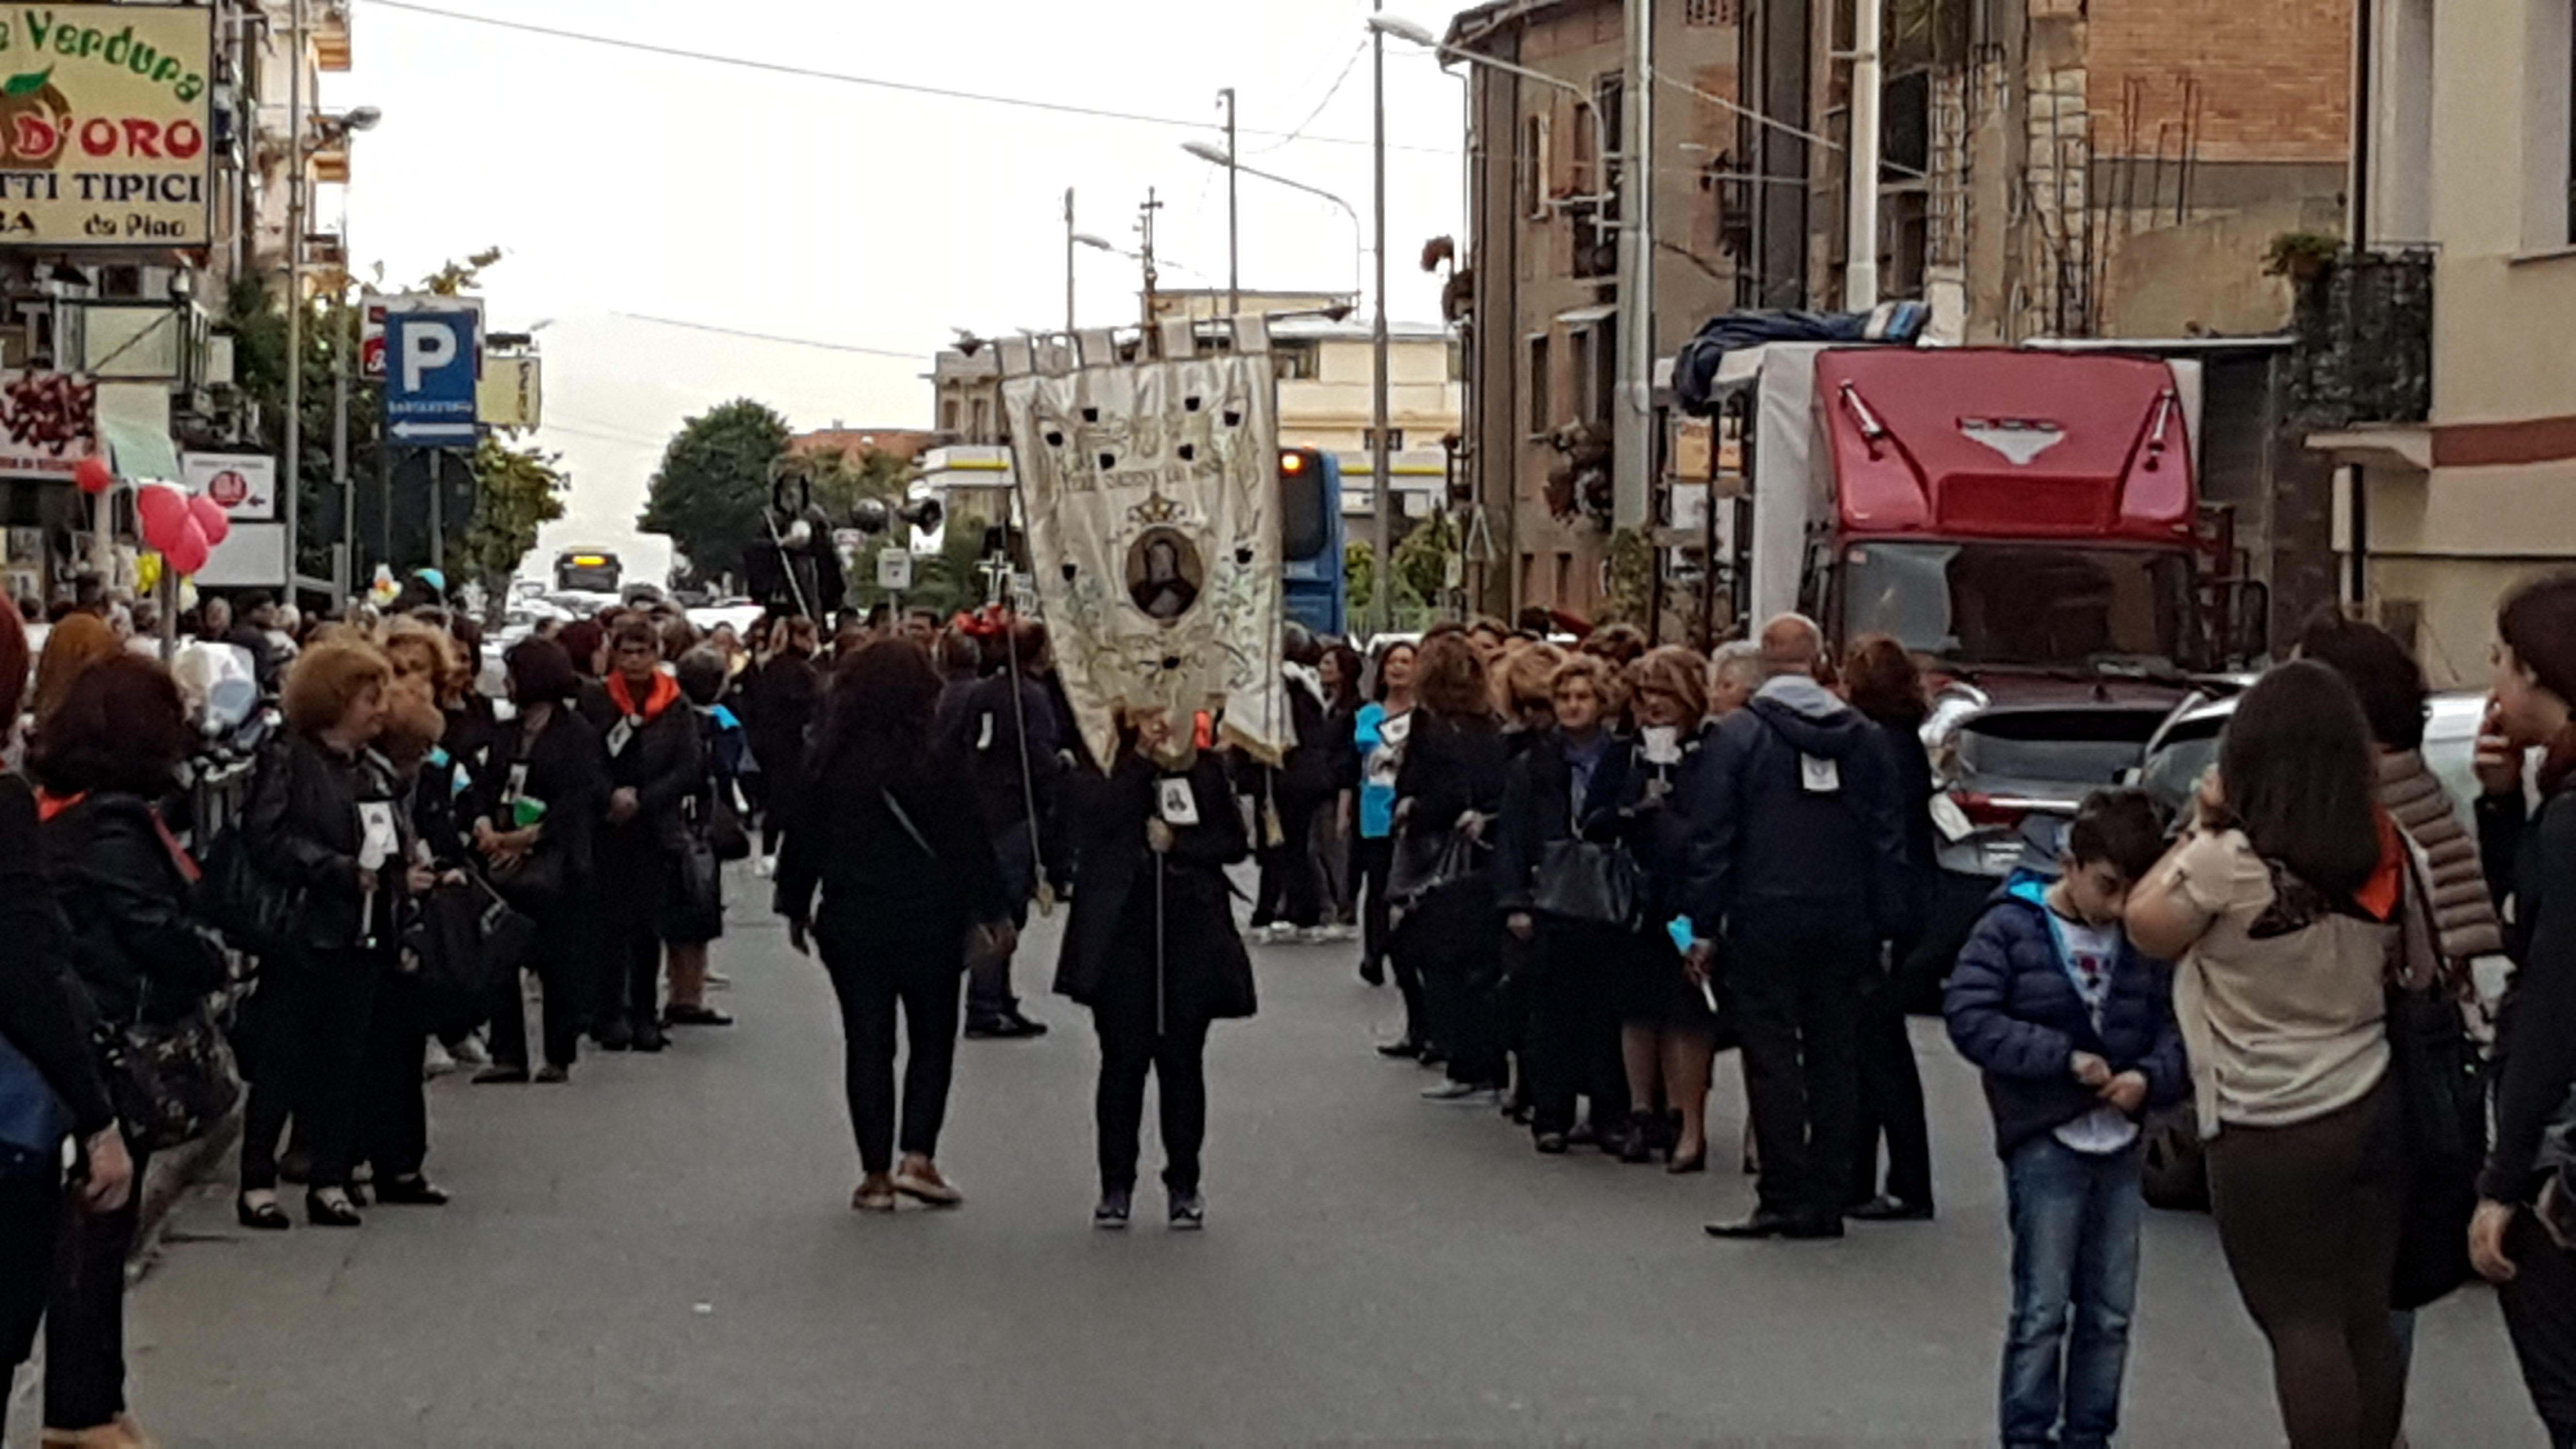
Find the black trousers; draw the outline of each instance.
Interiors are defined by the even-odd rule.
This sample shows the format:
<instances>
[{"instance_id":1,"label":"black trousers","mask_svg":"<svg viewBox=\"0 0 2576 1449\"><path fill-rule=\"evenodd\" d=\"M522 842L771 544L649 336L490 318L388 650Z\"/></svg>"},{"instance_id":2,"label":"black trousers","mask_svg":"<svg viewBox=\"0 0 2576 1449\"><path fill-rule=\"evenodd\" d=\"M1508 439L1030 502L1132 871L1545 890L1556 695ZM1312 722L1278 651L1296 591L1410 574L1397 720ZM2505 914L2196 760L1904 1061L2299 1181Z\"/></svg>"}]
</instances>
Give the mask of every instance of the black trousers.
<instances>
[{"instance_id":1,"label":"black trousers","mask_svg":"<svg viewBox=\"0 0 2576 1449\"><path fill-rule=\"evenodd\" d=\"M66 1196L59 1172L51 1163L14 1177L0 1177L0 1370L13 1369L30 1358L50 1285L60 1219ZM5 1442L5 1392L0 1392L0 1442Z\"/></svg>"},{"instance_id":2,"label":"black trousers","mask_svg":"<svg viewBox=\"0 0 2576 1449\"><path fill-rule=\"evenodd\" d=\"M1837 1221L1849 1199L1859 1095L1857 1052L1860 986L1865 972L1875 968L1876 945L1869 928L1818 910L1741 911L1730 925L1730 975L1741 1019L1740 1034L1751 1110L1761 1165L1757 1197L1764 1212L1803 1223Z\"/></svg>"},{"instance_id":3,"label":"black trousers","mask_svg":"<svg viewBox=\"0 0 2576 1449\"><path fill-rule=\"evenodd\" d=\"M1522 1056L1529 1085L1532 1131L1537 1134L1570 1132L1576 1122L1578 1095L1589 1099L1594 1126L1604 1134L1623 1129L1631 1108L1624 1067L1620 1054L1620 1026L1615 995L1617 975L1635 944L1617 933L1570 925L1547 925L1536 944L1536 970L1529 986L1529 1008Z\"/></svg>"},{"instance_id":4,"label":"black trousers","mask_svg":"<svg viewBox=\"0 0 2576 1449\"><path fill-rule=\"evenodd\" d=\"M1278 921L1303 929L1323 923L1324 883L1312 850L1316 803L1308 796L1284 792L1273 797L1282 837L1278 846L1265 846L1259 853L1259 879L1253 923L1259 925Z\"/></svg>"},{"instance_id":5,"label":"black trousers","mask_svg":"<svg viewBox=\"0 0 2576 1449\"><path fill-rule=\"evenodd\" d=\"M106 1425L126 1410L124 1334L125 1269L138 1227L141 1191L149 1156L129 1145L135 1186L125 1205L112 1213L90 1214L68 1193L64 1197L45 1314L44 1425L69 1431Z\"/></svg>"},{"instance_id":6,"label":"black trousers","mask_svg":"<svg viewBox=\"0 0 2576 1449\"><path fill-rule=\"evenodd\" d=\"M1924 1094L1897 977L1866 983L1858 1021L1858 1116L1849 1193L1852 1206L1871 1200L1880 1189L1880 1140L1886 1145L1885 1192L1911 1206L1933 1207L1932 1168Z\"/></svg>"},{"instance_id":7,"label":"black trousers","mask_svg":"<svg viewBox=\"0 0 2576 1449\"><path fill-rule=\"evenodd\" d=\"M1447 1057L1447 1075L1451 1080L1486 1087L1501 1087L1505 1078L1503 1027L1496 972L1462 958L1426 961L1417 967L1425 996L1430 1038ZM1411 953L1399 950L1396 957L1400 970Z\"/></svg>"},{"instance_id":8,"label":"black trousers","mask_svg":"<svg viewBox=\"0 0 2576 1449\"><path fill-rule=\"evenodd\" d=\"M385 965L377 956L354 952L320 953L295 963L269 963L262 976L257 1066L245 1106L239 1182L243 1191L273 1190L277 1184L276 1151L289 1118L296 1121L298 1140L310 1146L312 1160L308 1181L313 1188L346 1186L353 1157L371 1014Z\"/></svg>"},{"instance_id":9,"label":"black trousers","mask_svg":"<svg viewBox=\"0 0 2576 1449\"><path fill-rule=\"evenodd\" d=\"M974 963L967 975L966 1020L977 1027L995 1027L1018 1015L1021 1002L1011 984L1015 955L988 956ZM993 836L994 847L1013 906L1014 927L1026 926L1029 903L1036 893L1039 877L1038 853L1024 815Z\"/></svg>"},{"instance_id":10,"label":"black trousers","mask_svg":"<svg viewBox=\"0 0 2576 1449\"><path fill-rule=\"evenodd\" d=\"M370 1165L378 1182L420 1175L429 1147L425 1063L429 1021L422 979L417 973L390 972L381 980L369 1021L358 1126L358 1157Z\"/></svg>"},{"instance_id":11,"label":"black trousers","mask_svg":"<svg viewBox=\"0 0 2576 1449\"><path fill-rule=\"evenodd\" d=\"M1113 965L1102 999L1092 1009L1102 1057L1095 1102L1100 1177L1105 1189L1133 1189L1138 1177L1141 1129L1148 1074L1156 1079L1161 1139L1166 1161L1163 1182L1174 1192L1195 1192L1199 1187L1208 1108L1204 1056L1211 1023L1203 1018L1168 1016L1159 1000L1151 956L1132 952Z\"/></svg>"},{"instance_id":12,"label":"black trousers","mask_svg":"<svg viewBox=\"0 0 2576 1449\"><path fill-rule=\"evenodd\" d=\"M2576 1254L2558 1247L2529 1211L2518 1213L2506 1237L2506 1251L2518 1269L2515 1279L2501 1288L2499 1295L2509 1335L2534 1405L2552 1437L2552 1449L2576 1449Z\"/></svg>"},{"instance_id":13,"label":"black trousers","mask_svg":"<svg viewBox=\"0 0 2576 1449\"><path fill-rule=\"evenodd\" d=\"M863 1171L881 1173L891 1170L898 1141L895 1064L898 1009L908 1049L900 1105L900 1148L904 1153L935 1157L951 1085L960 1023L963 926L940 937L835 936L821 943L824 961L839 1004L845 1039L845 1093Z\"/></svg>"},{"instance_id":14,"label":"black trousers","mask_svg":"<svg viewBox=\"0 0 2576 1449\"><path fill-rule=\"evenodd\" d=\"M495 985L491 1006L491 1051L496 1064L524 1068L530 1064L522 970L534 971L541 988L541 1041L545 1063L569 1069L577 1060L579 1034L584 1021L585 963L579 907L559 903L536 916L538 929L524 967L507 971Z\"/></svg>"},{"instance_id":15,"label":"black trousers","mask_svg":"<svg viewBox=\"0 0 2576 1449\"><path fill-rule=\"evenodd\" d=\"M639 1029L659 1021L662 941L656 925L674 874L666 855L640 824L603 830L599 841L591 923L596 954L591 1026L594 1032L621 1017Z\"/></svg>"}]
</instances>

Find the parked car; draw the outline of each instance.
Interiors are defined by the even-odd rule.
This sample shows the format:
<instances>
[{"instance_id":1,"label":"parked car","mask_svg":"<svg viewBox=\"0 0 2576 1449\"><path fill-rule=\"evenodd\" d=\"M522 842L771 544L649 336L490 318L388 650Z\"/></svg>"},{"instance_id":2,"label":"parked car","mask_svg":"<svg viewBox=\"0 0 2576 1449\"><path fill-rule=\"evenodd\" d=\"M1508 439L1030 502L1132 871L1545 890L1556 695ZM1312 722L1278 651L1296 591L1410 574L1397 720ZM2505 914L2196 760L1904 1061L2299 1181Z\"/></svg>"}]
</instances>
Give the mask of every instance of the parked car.
<instances>
[{"instance_id":1,"label":"parked car","mask_svg":"<svg viewBox=\"0 0 2576 1449\"><path fill-rule=\"evenodd\" d=\"M2156 731L2137 776L2139 785L2176 813L2187 806L2200 776L2216 761L2221 739L2236 703L2234 695L2214 697L2204 694L2187 701ZM2436 694L2429 700L2423 749L2426 764L2449 792L2465 827L2475 834L2476 824L2470 810L2479 790L2473 769L2476 741L2488 699L2482 691L2457 691Z\"/></svg>"},{"instance_id":2,"label":"parked car","mask_svg":"<svg viewBox=\"0 0 2576 1449\"><path fill-rule=\"evenodd\" d=\"M2159 730L2138 773L2138 784L2177 814L2187 807L2202 774L2216 761L2226 724L2236 706L2234 697L2203 697L2185 702ZM2429 699L2422 752L2427 766L2448 792L2464 827L2475 837L2474 803L2480 792L2473 768L2476 743L2487 705L2487 695L2479 690L2438 693ZM2479 1001L2490 1022L2511 970L2506 957L2490 955L2471 964Z\"/></svg>"}]
</instances>

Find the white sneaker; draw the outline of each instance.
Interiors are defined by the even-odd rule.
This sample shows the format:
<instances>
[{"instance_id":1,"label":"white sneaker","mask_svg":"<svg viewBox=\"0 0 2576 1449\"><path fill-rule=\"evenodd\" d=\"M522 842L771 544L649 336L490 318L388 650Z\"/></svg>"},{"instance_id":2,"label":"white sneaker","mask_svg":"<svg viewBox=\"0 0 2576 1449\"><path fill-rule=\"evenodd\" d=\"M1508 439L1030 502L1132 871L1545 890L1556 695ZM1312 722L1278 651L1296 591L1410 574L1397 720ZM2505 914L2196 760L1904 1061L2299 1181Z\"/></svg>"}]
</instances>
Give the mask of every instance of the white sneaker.
<instances>
[{"instance_id":1,"label":"white sneaker","mask_svg":"<svg viewBox=\"0 0 2576 1449\"><path fill-rule=\"evenodd\" d=\"M433 1038L427 1043L424 1070L424 1080L433 1080L452 1073L458 1069L458 1063L441 1042Z\"/></svg>"},{"instance_id":2,"label":"white sneaker","mask_svg":"<svg viewBox=\"0 0 2576 1449\"><path fill-rule=\"evenodd\" d=\"M460 1066L486 1067L492 1065L492 1059L481 1037L469 1034L453 1051L453 1060ZM438 1046L433 1042L433 1050Z\"/></svg>"},{"instance_id":3,"label":"white sneaker","mask_svg":"<svg viewBox=\"0 0 2576 1449\"><path fill-rule=\"evenodd\" d=\"M769 879L774 876L776 869L776 856L764 855L759 857L755 866L756 878Z\"/></svg>"},{"instance_id":4,"label":"white sneaker","mask_svg":"<svg viewBox=\"0 0 2576 1449\"><path fill-rule=\"evenodd\" d=\"M1296 933L1296 940L1302 945L1317 945L1326 943L1334 939L1331 933L1331 927L1315 926L1300 929Z\"/></svg>"}]
</instances>

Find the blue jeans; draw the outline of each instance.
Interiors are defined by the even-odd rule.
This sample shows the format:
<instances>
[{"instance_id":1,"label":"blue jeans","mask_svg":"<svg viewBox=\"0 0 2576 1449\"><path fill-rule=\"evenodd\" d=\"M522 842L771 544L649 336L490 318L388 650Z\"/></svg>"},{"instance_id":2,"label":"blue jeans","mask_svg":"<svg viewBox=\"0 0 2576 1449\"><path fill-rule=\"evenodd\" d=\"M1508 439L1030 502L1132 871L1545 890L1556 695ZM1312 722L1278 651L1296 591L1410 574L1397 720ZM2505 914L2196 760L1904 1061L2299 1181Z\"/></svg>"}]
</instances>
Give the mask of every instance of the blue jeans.
<instances>
[{"instance_id":1,"label":"blue jeans","mask_svg":"<svg viewBox=\"0 0 2576 1449\"><path fill-rule=\"evenodd\" d=\"M2005 1162L2012 1238L2013 1304L2001 1370L2000 1427L2006 1449L2056 1445L2068 1449L2092 1449L2110 1442L2116 1431L2137 1279L2143 1206L2139 1146L2105 1156L2077 1153L2047 1134L2021 1145Z\"/></svg>"}]
</instances>

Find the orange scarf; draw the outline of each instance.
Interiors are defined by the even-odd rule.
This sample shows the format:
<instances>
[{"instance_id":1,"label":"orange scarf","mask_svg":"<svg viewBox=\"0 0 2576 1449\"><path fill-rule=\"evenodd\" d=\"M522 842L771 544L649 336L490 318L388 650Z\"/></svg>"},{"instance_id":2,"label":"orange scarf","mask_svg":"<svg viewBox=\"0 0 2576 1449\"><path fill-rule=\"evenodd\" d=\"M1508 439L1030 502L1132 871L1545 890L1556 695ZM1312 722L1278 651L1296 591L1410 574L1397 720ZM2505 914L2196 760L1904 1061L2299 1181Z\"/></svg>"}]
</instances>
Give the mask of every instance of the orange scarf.
<instances>
[{"instance_id":1,"label":"orange scarf","mask_svg":"<svg viewBox=\"0 0 2576 1449\"><path fill-rule=\"evenodd\" d=\"M2355 895L2355 903L2375 920L2386 922L2394 919L2402 899L2407 847L2396 823L2386 811L2374 805L2373 810L2380 848L2379 862L2370 878Z\"/></svg>"},{"instance_id":2,"label":"orange scarf","mask_svg":"<svg viewBox=\"0 0 2576 1449\"><path fill-rule=\"evenodd\" d=\"M680 698L679 686L671 675L656 671L648 696L639 707L633 697L626 678L622 673L612 673L607 681L607 693L622 715L650 724Z\"/></svg>"}]
</instances>

